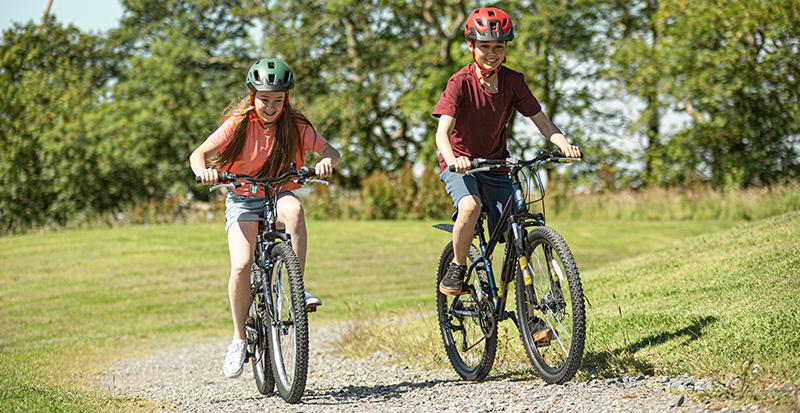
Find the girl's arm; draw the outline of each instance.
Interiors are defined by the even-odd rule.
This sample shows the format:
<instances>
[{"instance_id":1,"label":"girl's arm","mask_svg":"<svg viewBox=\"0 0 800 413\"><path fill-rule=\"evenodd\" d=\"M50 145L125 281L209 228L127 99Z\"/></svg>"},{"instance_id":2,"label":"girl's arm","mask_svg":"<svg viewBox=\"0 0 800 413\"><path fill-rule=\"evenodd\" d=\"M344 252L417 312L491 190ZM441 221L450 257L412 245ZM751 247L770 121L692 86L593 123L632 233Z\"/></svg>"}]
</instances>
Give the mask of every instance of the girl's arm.
<instances>
[{"instance_id":1,"label":"girl's arm","mask_svg":"<svg viewBox=\"0 0 800 413\"><path fill-rule=\"evenodd\" d=\"M540 112L530 117L539 130L549 141L558 146L561 151L567 156L577 158L581 156L580 150L577 146L571 145L561 131L547 116L542 110Z\"/></svg>"},{"instance_id":2,"label":"girl's arm","mask_svg":"<svg viewBox=\"0 0 800 413\"><path fill-rule=\"evenodd\" d=\"M450 136L454 128L455 122L455 118L448 115L441 115L439 119L436 135L436 145L444 160L447 165L455 165L456 172L463 173L471 168L470 160L465 156L456 157L452 149L452 145L450 143Z\"/></svg>"},{"instance_id":3,"label":"girl's arm","mask_svg":"<svg viewBox=\"0 0 800 413\"><path fill-rule=\"evenodd\" d=\"M189 159L191 168L195 175L201 177L202 183L207 184L213 184L217 182L218 177L218 173L215 169L207 167L206 161L209 155L213 154L217 150L215 145L209 138L193 151Z\"/></svg>"},{"instance_id":4,"label":"girl's arm","mask_svg":"<svg viewBox=\"0 0 800 413\"><path fill-rule=\"evenodd\" d=\"M332 175L334 166L338 164L341 158L341 154L327 142L320 151L319 154L324 158L316 164L315 169L316 174L321 177L328 177Z\"/></svg>"}]
</instances>

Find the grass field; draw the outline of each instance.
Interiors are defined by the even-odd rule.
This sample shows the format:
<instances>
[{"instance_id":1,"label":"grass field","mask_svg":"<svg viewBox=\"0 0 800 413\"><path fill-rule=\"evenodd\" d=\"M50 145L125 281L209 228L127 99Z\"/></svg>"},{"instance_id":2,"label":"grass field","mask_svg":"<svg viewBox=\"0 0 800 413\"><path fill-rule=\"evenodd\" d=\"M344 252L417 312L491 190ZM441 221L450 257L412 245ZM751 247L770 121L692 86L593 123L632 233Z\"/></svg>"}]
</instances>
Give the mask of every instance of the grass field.
<instances>
[{"instance_id":1,"label":"grass field","mask_svg":"<svg viewBox=\"0 0 800 413\"><path fill-rule=\"evenodd\" d=\"M224 339L231 332L226 287L228 268L227 251L222 224L142 226L0 237L0 411L48 410L53 411L119 410L149 407L145 401L113 399L87 385L115 359L134 356L161 346L177 346L193 342ZM691 276L692 282L724 286L719 277L731 277L731 255L722 255L712 264L687 267L688 251L672 264L664 264L664 251L670 251L679 239L730 229L735 223L717 221L633 222L611 221L564 221L552 223L568 240L584 273L584 283L592 303L592 330L609 331L603 342L594 344L586 360L604 357L608 369L629 369L627 359L643 360L658 368L680 366L676 359L655 357L663 352L673 351L673 339L654 346L635 346L645 338L692 328L698 324L725 327L720 334L707 333L708 340L718 340L723 345L740 345L740 335L731 333L727 314L716 314L720 306L735 314L739 306L715 301L720 291L698 288L705 295L694 295L709 311L680 308L685 291L663 288L670 295L657 297L662 290L653 290L648 297L664 308L653 309L637 287L675 266L694 270L674 273L673 277ZM430 228L431 222L338 222L311 222L307 288L325 300L325 307L311 317L316 323L353 317L375 318L405 312L433 312L433 277L439 253L449 235ZM780 306L795 328L779 330L797 335L797 319L787 312L794 307L772 303L774 298L784 300L798 291L795 279L781 283L770 277L767 291L756 276L731 284L743 292L726 297L733 300L748 299L748 327L763 320L764 313L779 326L771 311ZM694 242L695 248L715 242L722 251L726 241L705 236ZM774 250L763 248L747 255L749 264L765 264L757 256ZM732 350L716 367L736 359L743 350ZM791 261L792 247L777 250L785 263ZM770 240L789 239L785 233L775 233ZM651 279L640 275L651 266L654 270ZM789 334L780 345L796 345ZM608 299L608 293L618 287L617 299ZM747 250L735 237L737 251ZM787 228L795 219L776 226ZM624 317L614 316L620 306Z\"/></svg>"},{"instance_id":2,"label":"grass field","mask_svg":"<svg viewBox=\"0 0 800 413\"><path fill-rule=\"evenodd\" d=\"M723 385L708 396L749 401L756 400L779 408L798 409L797 389L800 385L800 278L800 212L795 212L664 245L657 251L622 260L608 260L606 264L585 266L582 276L585 292L592 304L587 311L588 335L584 361L578 379L616 376L620 374L676 374L686 372L698 376L708 376ZM341 345L344 351L363 355L378 351L404 354L398 361L418 364L430 368L450 368L444 353L435 316L397 326L365 323L355 324ZM501 331L496 372L532 374L516 331L509 321ZM574 244L579 264L584 253L580 237L566 238Z\"/></svg>"}]
</instances>

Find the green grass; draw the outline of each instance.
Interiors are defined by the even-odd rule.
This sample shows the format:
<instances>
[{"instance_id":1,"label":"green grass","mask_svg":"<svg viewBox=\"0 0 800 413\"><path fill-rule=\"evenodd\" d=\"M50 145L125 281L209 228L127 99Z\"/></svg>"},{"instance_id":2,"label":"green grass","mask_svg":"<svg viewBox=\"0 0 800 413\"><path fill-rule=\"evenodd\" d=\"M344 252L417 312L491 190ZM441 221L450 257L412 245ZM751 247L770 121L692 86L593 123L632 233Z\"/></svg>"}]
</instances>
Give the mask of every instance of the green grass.
<instances>
[{"instance_id":1,"label":"green grass","mask_svg":"<svg viewBox=\"0 0 800 413\"><path fill-rule=\"evenodd\" d=\"M51 411L122 410L148 408L146 401L115 399L87 385L115 359L135 356L163 345L176 346L194 342L220 339L231 331L226 291L228 268L227 248L222 223L191 225L164 225L53 232L0 238L0 404L0 411L46 410ZM440 251L450 235L430 228L431 222L334 222L310 222L309 227L310 243L306 282L309 289L326 300L323 309L311 317L317 323L359 315L371 318L405 312L433 312L434 271ZM621 222L557 221L552 224L562 232L574 250L582 269L588 272L587 285L613 276L598 270L602 264L659 249L685 237L730 228L731 222ZM606 311L608 303L591 296L597 312Z\"/></svg>"},{"instance_id":2,"label":"green grass","mask_svg":"<svg viewBox=\"0 0 800 413\"><path fill-rule=\"evenodd\" d=\"M798 403L796 392L800 382L800 265L800 212L795 212L739 226L729 230L699 236L677 242L664 242L658 251L598 266L585 266L582 275L584 290L593 305L587 310L588 336L583 367L578 380L590 376L609 377L621 374L675 374L684 372L713 378L726 386L709 396L746 401L759 400L768 405L790 408ZM399 352L405 356L400 360L430 367L448 368L435 318L429 315L419 320L397 326L362 323L355 325L341 345L344 351L364 355L374 351ZM511 323L505 323L501 332L496 372L519 372L520 366L530 367ZM581 237L567 237L578 257L584 254ZM609 257L600 250L598 257Z\"/></svg>"}]
</instances>

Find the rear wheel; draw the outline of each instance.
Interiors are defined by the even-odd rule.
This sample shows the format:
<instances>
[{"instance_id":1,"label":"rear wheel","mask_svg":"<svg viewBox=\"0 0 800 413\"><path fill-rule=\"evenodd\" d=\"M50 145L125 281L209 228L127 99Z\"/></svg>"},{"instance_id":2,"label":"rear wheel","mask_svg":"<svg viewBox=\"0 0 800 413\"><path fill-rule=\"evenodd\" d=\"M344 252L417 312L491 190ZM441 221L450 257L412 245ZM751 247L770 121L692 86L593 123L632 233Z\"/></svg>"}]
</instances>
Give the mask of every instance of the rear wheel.
<instances>
[{"instance_id":1,"label":"rear wheel","mask_svg":"<svg viewBox=\"0 0 800 413\"><path fill-rule=\"evenodd\" d=\"M572 379L580 365L583 353L585 336L585 319L584 298L578 269L571 252L563 238L553 229L546 227L538 227L530 232L526 240L526 257L519 260L515 288L520 333L526 352L538 375L548 383L563 383ZM527 282L520 267L526 267L532 275Z\"/></svg>"},{"instance_id":2,"label":"rear wheel","mask_svg":"<svg viewBox=\"0 0 800 413\"><path fill-rule=\"evenodd\" d=\"M297 403L301 398L305 389L308 361L308 323L304 297L304 287L298 259L288 243L279 243L271 250L270 257L273 263L270 291L273 305L273 321L269 327L272 367L278 392L283 399L289 403Z\"/></svg>"},{"instance_id":3,"label":"rear wheel","mask_svg":"<svg viewBox=\"0 0 800 413\"><path fill-rule=\"evenodd\" d=\"M246 323L248 350L257 388L260 393L266 395L272 393L275 384L271 366L268 339L268 332L264 321L269 319L266 313L265 296L265 288L263 288L263 278L261 269L254 264L251 271L251 289L253 293L253 300Z\"/></svg>"},{"instance_id":4,"label":"rear wheel","mask_svg":"<svg viewBox=\"0 0 800 413\"><path fill-rule=\"evenodd\" d=\"M451 242L444 248L439 263L436 280L437 315L446 352L451 363L458 375L464 380L482 380L487 376L493 366L497 345L497 325L488 294L487 277L482 265L478 265L467 280L469 294L454 296L440 293L438 287L449 265L453 258L453 247ZM468 265L480 258L480 254L475 246L470 246Z\"/></svg>"}]
</instances>

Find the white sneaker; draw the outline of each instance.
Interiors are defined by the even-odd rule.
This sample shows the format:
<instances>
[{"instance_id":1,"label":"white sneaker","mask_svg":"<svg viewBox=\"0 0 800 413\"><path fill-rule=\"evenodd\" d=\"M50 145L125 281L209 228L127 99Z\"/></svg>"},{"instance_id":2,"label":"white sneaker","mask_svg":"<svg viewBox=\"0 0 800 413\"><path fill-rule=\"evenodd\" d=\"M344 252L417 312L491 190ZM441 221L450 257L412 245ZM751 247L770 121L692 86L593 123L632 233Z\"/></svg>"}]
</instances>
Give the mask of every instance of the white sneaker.
<instances>
[{"instance_id":1,"label":"white sneaker","mask_svg":"<svg viewBox=\"0 0 800 413\"><path fill-rule=\"evenodd\" d=\"M318 306L322 305L322 300L318 297L311 294L307 291L304 291L304 295L306 307L307 312L311 312L315 311Z\"/></svg>"},{"instance_id":2,"label":"white sneaker","mask_svg":"<svg viewBox=\"0 0 800 413\"><path fill-rule=\"evenodd\" d=\"M228 346L223 365L223 372L227 378L238 378L242 373L244 369L244 363L246 355L246 340L233 340L229 346Z\"/></svg>"}]
</instances>

